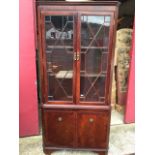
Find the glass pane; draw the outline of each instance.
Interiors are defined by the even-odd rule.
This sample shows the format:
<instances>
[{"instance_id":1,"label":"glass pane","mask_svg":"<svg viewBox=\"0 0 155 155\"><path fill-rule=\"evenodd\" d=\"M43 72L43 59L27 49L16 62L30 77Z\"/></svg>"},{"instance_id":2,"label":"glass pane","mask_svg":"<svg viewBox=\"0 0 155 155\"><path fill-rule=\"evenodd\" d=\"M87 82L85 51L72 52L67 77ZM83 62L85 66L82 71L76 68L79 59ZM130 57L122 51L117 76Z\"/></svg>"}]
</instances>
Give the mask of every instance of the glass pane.
<instances>
[{"instance_id":1,"label":"glass pane","mask_svg":"<svg viewBox=\"0 0 155 155\"><path fill-rule=\"evenodd\" d=\"M104 101L105 91L105 83L107 67L108 53L109 36L110 16L82 16L81 19L81 63L80 84L80 101L93 101L100 102Z\"/></svg>"},{"instance_id":2,"label":"glass pane","mask_svg":"<svg viewBox=\"0 0 155 155\"><path fill-rule=\"evenodd\" d=\"M73 25L74 21L73 16L46 16L45 18L45 22L46 50L46 55L47 67L48 87L48 100L56 100L54 101L61 100L69 101L73 100L73 91L72 93L73 81Z\"/></svg>"}]
</instances>

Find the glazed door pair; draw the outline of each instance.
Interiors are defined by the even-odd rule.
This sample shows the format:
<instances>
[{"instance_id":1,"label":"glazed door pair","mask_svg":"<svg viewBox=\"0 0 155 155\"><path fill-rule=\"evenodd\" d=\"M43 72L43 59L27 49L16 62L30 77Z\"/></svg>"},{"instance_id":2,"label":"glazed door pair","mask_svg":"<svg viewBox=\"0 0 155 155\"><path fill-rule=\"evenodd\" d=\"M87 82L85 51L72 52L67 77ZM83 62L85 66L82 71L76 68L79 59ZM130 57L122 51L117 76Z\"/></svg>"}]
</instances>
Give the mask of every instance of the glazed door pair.
<instances>
[{"instance_id":1,"label":"glazed door pair","mask_svg":"<svg viewBox=\"0 0 155 155\"><path fill-rule=\"evenodd\" d=\"M106 82L108 62L110 37L111 25L112 17L111 13L87 12L74 12L70 11L66 12L48 11L44 11L41 15L40 26L41 24L41 45L43 45L41 48L42 51L43 75L44 94L46 99L46 103L71 104L86 104L84 105L93 104L104 104L106 95Z\"/></svg>"}]
</instances>

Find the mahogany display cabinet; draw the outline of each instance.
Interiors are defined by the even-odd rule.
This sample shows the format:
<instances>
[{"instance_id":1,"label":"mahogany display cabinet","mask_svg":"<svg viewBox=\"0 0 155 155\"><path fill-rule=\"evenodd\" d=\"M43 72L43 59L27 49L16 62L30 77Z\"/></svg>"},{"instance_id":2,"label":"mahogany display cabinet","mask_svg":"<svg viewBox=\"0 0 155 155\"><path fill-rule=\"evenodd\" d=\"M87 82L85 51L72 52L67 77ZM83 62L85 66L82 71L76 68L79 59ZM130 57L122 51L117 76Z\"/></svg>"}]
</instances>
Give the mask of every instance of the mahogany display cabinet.
<instances>
[{"instance_id":1,"label":"mahogany display cabinet","mask_svg":"<svg viewBox=\"0 0 155 155\"><path fill-rule=\"evenodd\" d=\"M108 151L110 125L111 111L111 105L110 101L111 91L111 84L113 65L113 60L115 39L116 23L119 3L116 1L88 2L63 2L41 1L36 1L37 15L37 23L38 39L40 70L41 93L42 113L42 120L43 150L46 155L58 150L79 150L96 152L100 155L107 155Z\"/></svg>"}]
</instances>

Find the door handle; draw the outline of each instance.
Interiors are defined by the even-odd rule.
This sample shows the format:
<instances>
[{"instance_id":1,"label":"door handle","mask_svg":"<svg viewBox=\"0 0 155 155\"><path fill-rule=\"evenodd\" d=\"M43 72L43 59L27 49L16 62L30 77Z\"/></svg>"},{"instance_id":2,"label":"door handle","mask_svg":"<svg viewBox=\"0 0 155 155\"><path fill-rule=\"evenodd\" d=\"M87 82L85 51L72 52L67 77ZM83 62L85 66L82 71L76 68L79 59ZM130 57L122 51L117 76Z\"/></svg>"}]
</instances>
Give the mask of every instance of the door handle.
<instances>
[{"instance_id":1,"label":"door handle","mask_svg":"<svg viewBox=\"0 0 155 155\"><path fill-rule=\"evenodd\" d=\"M93 118L89 118L89 122L92 123L94 122L94 119Z\"/></svg>"},{"instance_id":2,"label":"door handle","mask_svg":"<svg viewBox=\"0 0 155 155\"><path fill-rule=\"evenodd\" d=\"M58 122L62 122L62 117L58 117L57 121L58 119Z\"/></svg>"},{"instance_id":3,"label":"door handle","mask_svg":"<svg viewBox=\"0 0 155 155\"><path fill-rule=\"evenodd\" d=\"M76 59L78 61L80 58L80 53L78 51Z\"/></svg>"},{"instance_id":4,"label":"door handle","mask_svg":"<svg viewBox=\"0 0 155 155\"><path fill-rule=\"evenodd\" d=\"M77 56L75 52L73 57L74 61L76 61L76 58Z\"/></svg>"},{"instance_id":5,"label":"door handle","mask_svg":"<svg viewBox=\"0 0 155 155\"><path fill-rule=\"evenodd\" d=\"M77 61L80 59L80 53L78 52L76 54L75 52L73 58L76 62Z\"/></svg>"}]
</instances>

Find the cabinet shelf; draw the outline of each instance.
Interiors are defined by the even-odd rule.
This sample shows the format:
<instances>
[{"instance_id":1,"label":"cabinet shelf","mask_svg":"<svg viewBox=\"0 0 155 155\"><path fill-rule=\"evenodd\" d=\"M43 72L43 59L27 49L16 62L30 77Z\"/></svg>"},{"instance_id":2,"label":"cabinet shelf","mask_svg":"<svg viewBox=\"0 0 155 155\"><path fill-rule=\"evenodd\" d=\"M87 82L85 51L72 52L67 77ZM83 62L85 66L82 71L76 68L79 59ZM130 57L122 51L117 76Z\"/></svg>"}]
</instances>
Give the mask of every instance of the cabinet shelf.
<instances>
[{"instance_id":1,"label":"cabinet shelf","mask_svg":"<svg viewBox=\"0 0 155 155\"><path fill-rule=\"evenodd\" d=\"M86 46L81 46L81 49L108 49L108 47L106 46L101 46L103 47L97 46L90 46L92 47Z\"/></svg>"},{"instance_id":2,"label":"cabinet shelf","mask_svg":"<svg viewBox=\"0 0 155 155\"><path fill-rule=\"evenodd\" d=\"M49 70L46 72L48 72L50 76L54 76L59 79L64 79L62 78L68 79L72 79L73 77L73 71L60 71L57 73L53 73L53 72ZM106 76L106 72L101 73L103 74L97 73L85 73L81 72L80 76L83 77L91 77L89 78L94 77L99 77L97 76L101 77L105 77Z\"/></svg>"},{"instance_id":3,"label":"cabinet shelf","mask_svg":"<svg viewBox=\"0 0 155 155\"><path fill-rule=\"evenodd\" d=\"M48 45L47 48L50 49L68 49L73 50L74 49L73 46L64 46L66 45L62 46L61 45L59 46ZM95 46L90 46L92 47L86 46L81 46L81 50L90 49L100 49L103 50L101 49L106 50L109 48L106 46L101 47ZM47 50L46 53L50 53L52 51Z\"/></svg>"},{"instance_id":4,"label":"cabinet shelf","mask_svg":"<svg viewBox=\"0 0 155 155\"><path fill-rule=\"evenodd\" d=\"M50 49L65 49L63 48L69 49L73 49L73 46L64 46L66 45L63 46L59 45L61 46L56 45L58 46L48 45L47 48Z\"/></svg>"},{"instance_id":5,"label":"cabinet shelf","mask_svg":"<svg viewBox=\"0 0 155 155\"><path fill-rule=\"evenodd\" d=\"M83 74L83 73L79 75L82 77L91 77L89 78L93 77L105 77L106 75L106 73L104 73L100 74L101 75L97 74L98 73L94 74L96 73L89 73Z\"/></svg>"}]
</instances>

